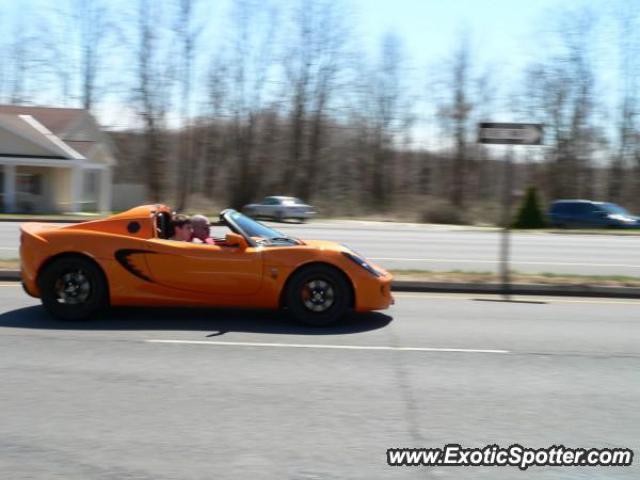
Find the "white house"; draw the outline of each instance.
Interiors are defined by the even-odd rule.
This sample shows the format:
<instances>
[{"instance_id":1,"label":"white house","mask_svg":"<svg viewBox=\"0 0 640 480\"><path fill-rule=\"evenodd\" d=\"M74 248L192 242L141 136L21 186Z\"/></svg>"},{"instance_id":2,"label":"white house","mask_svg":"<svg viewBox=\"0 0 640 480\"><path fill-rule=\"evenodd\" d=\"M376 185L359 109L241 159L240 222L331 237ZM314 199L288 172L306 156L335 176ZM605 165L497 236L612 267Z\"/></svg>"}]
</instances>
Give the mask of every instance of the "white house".
<instances>
[{"instance_id":1,"label":"white house","mask_svg":"<svg viewBox=\"0 0 640 480\"><path fill-rule=\"evenodd\" d=\"M110 211L112 207L112 172L116 164L115 149L110 139L100 128L91 114L82 109L33 107L9 105L0 105L0 198L3 212L49 212Z\"/></svg>"}]
</instances>

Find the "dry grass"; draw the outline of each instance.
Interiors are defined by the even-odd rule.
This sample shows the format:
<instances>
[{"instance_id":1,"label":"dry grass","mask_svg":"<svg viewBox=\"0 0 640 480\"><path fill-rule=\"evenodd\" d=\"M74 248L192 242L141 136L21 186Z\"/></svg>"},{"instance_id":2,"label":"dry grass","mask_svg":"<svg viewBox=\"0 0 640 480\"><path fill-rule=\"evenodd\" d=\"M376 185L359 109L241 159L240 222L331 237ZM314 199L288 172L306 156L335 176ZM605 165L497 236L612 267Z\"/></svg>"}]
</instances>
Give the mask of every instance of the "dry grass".
<instances>
[{"instance_id":1,"label":"dry grass","mask_svg":"<svg viewBox=\"0 0 640 480\"><path fill-rule=\"evenodd\" d=\"M634 277L613 275L609 276L567 275L550 273L528 274L512 271L511 278L512 283L555 285L574 285L609 286L640 287L640 278ZM498 275L492 272L462 271L458 270L452 271L404 270L392 270L391 272L396 280L403 280L437 282L472 283L497 283L501 280ZM0 270L16 270L20 268L18 259L0 259Z\"/></svg>"},{"instance_id":2,"label":"dry grass","mask_svg":"<svg viewBox=\"0 0 640 480\"><path fill-rule=\"evenodd\" d=\"M18 259L0 259L0 270L17 270L20 268L20 264Z\"/></svg>"},{"instance_id":3,"label":"dry grass","mask_svg":"<svg viewBox=\"0 0 640 480\"><path fill-rule=\"evenodd\" d=\"M519 272L511 272L511 283L559 285L617 286L640 287L640 278L634 277L613 275L609 276L576 275L547 273L533 274L527 274ZM391 272L396 280L404 280L438 282L471 283L497 283L501 280L498 275L492 272L454 271L438 272L419 270L392 270Z\"/></svg>"}]
</instances>

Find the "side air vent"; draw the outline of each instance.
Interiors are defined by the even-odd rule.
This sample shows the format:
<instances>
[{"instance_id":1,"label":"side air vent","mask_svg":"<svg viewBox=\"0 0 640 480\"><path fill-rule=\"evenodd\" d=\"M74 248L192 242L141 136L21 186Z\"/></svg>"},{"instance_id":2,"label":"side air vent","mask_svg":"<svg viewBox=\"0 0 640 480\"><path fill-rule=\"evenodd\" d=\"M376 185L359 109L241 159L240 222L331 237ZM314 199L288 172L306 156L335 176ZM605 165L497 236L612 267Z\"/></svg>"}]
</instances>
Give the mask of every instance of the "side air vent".
<instances>
[{"instance_id":1,"label":"side air vent","mask_svg":"<svg viewBox=\"0 0 640 480\"><path fill-rule=\"evenodd\" d=\"M137 267L136 267L134 259L131 258L132 255L139 254L153 254L156 252L144 250L128 249L122 249L115 252L115 258L121 266L135 276L146 281L153 283L153 280L149 277Z\"/></svg>"}]
</instances>

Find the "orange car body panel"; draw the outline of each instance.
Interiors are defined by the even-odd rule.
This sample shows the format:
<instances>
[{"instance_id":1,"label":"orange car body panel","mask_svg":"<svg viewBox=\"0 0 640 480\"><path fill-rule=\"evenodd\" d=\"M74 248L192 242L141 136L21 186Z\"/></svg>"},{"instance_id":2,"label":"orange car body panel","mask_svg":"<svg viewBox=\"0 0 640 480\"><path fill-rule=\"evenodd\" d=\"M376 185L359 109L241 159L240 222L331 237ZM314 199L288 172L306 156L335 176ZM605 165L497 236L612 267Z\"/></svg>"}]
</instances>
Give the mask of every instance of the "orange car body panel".
<instances>
[{"instance_id":1,"label":"orange car body panel","mask_svg":"<svg viewBox=\"0 0 640 480\"><path fill-rule=\"evenodd\" d=\"M170 207L162 205L145 205L104 219L63 226L38 223L22 224L20 249L22 280L26 290L35 297L39 296L37 282L38 274L49 259L62 254L74 253L88 256L101 267L107 279L111 306L200 306L278 308L281 303L281 296L287 280L296 269L311 263L325 263L340 269L349 279L354 291L354 310L359 311L386 309L393 301L390 290L392 276L379 267L373 266L383 274L376 277L343 255L347 248L333 242L317 241L305 241L305 245L268 247L248 247L209 245L158 239L154 217L161 212L171 213Z\"/></svg>"}]
</instances>

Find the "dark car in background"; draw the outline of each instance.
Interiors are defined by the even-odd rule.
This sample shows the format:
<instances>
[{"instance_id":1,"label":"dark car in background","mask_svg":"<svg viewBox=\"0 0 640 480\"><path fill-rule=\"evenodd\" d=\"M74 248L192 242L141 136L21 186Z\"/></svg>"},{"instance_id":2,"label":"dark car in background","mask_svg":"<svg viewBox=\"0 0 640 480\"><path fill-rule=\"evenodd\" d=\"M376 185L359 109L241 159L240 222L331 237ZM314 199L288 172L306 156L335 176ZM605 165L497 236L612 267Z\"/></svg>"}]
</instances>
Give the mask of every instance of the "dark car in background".
<instances>
[{"instance_id":1,"label":"dark car in background","mask_svg":"<svg viewBox=\"0 0 640 480\"><path fill-rule=\"evenodd\" d=\"M614 203L585 200L557 200L552 203L548 213L548 220L551 227L566 228L640 228L640 217L633 215L622 207Z\"/></svg>"},{"instance_id":2,"label":"dark car in background","mask_svg":"<svg viewBox=\"0 0 640 480\"><path fill-rule=\"evenodd\" d=\"M287 219L292 219L301 221L305 221L314 216L316 212L313 207L294 197L284 196L270 196L263 198L261 202L246 205L241 209L245 215L256 218L268 218L280 221Z\"/></svg>"}]
</instances>

